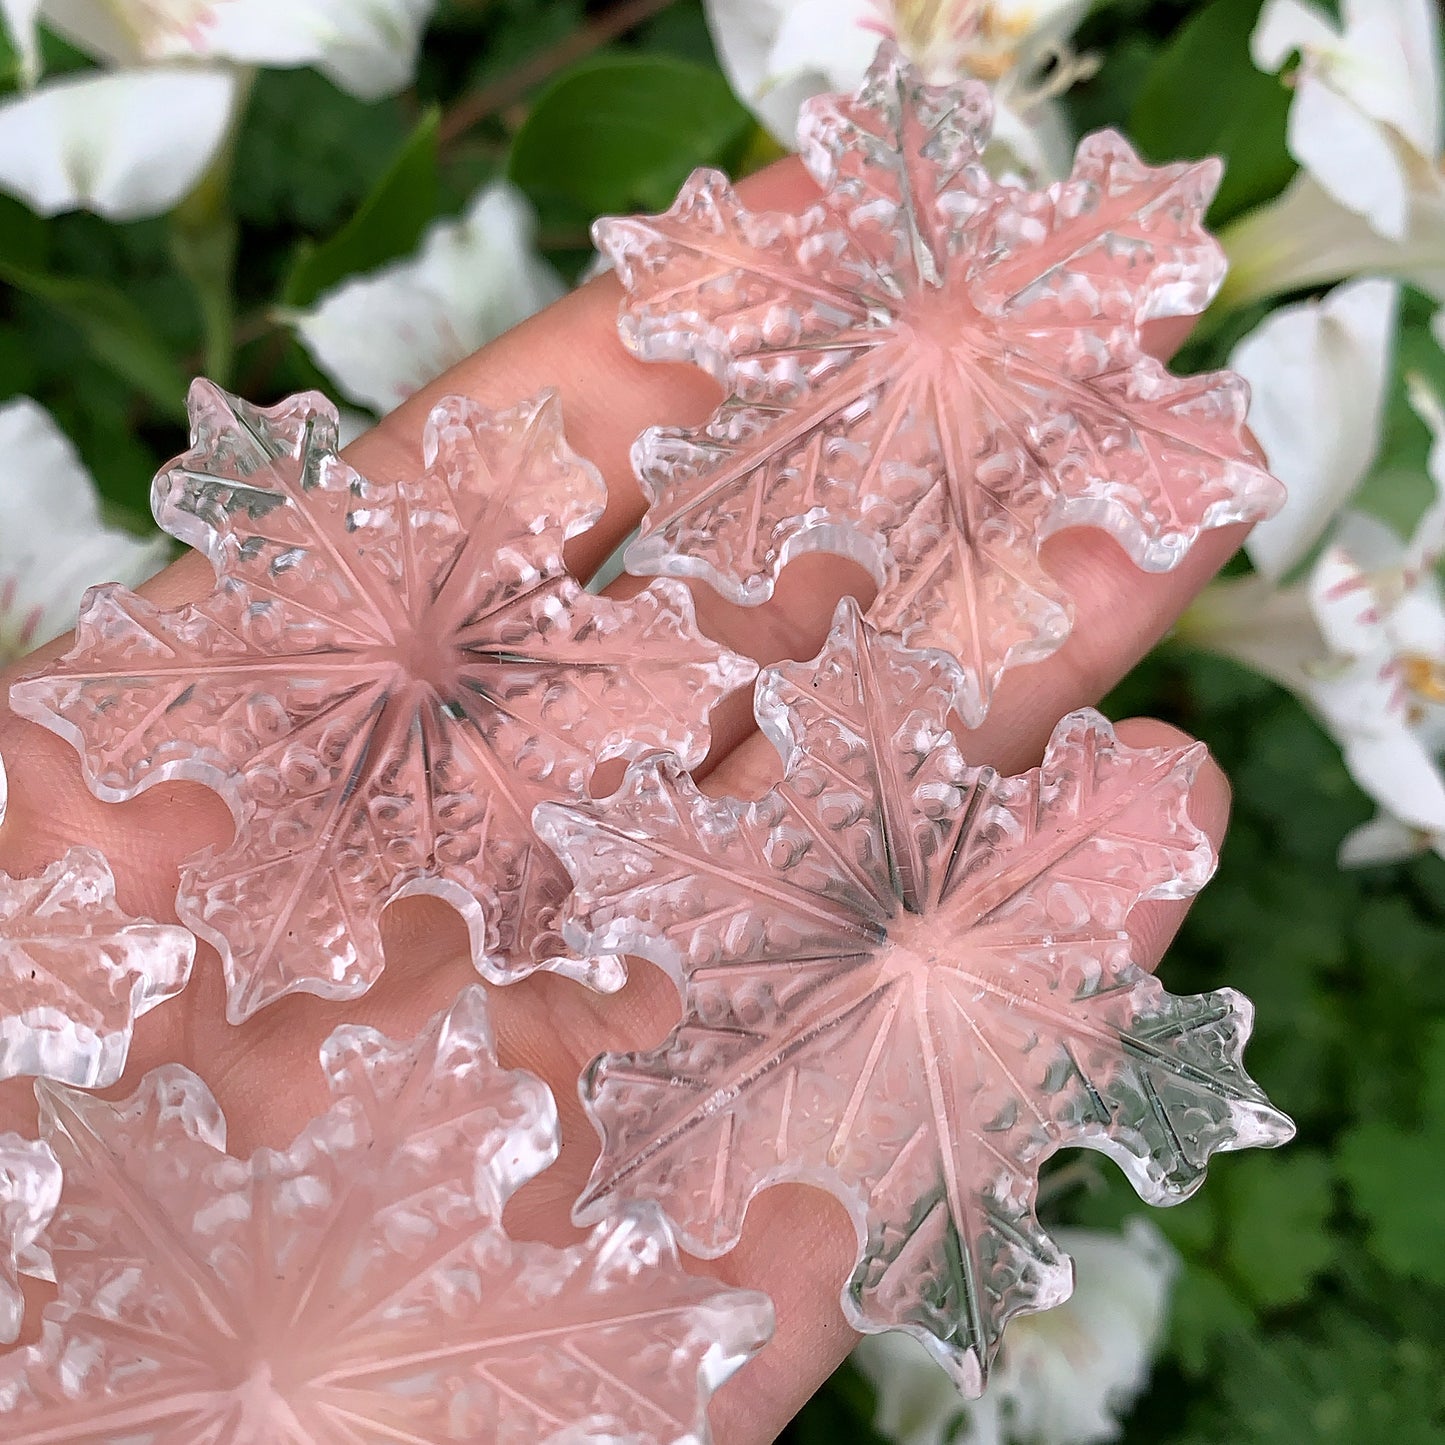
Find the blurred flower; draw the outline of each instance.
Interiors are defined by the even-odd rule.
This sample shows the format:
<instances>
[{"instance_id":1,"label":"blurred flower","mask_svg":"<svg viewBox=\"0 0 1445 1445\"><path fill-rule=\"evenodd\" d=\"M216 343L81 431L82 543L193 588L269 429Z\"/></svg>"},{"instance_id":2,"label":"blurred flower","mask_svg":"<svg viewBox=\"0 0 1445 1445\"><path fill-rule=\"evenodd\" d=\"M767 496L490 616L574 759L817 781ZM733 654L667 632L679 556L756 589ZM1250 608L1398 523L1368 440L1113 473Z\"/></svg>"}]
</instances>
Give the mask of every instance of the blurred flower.
<instances>
[{"instance_id":1,"label":"blurred flower","mask_svg":"<svg viewBox=\"0 0 1445 1445\"><path fill-rule=\"evenodd\" d=\"M973 76L993 82L997 109L994 144L1010 163L1036 176L1050 177L1068 170L1070 156L1066 126L1053 98L1092 71L1092 65L1073 56L1065 42L1089 7L1089 0L705 0L709 25L723 66L735 91L782 144L792 146L800 103L816 93L854 91L861 82L881 40L894 39L932 84Z\"/></svg>"},{"instance_id":2,"label":"blurred flower","mask_svg":"<svg viewBox=\"0 0 1445 1445\"><path fill-rule=\"evenodd\" d=\"M1382 418L1390 377L1398 295L1395 283L1368 278L1335 289L1326 298L1278 309L1236 347L1228 363L1252 386L1249 423L1274 473L1287 485L1287 499L1281 511L1254 528L1244 546L1257 571L1276 582L1305 557L1361 483L1378 453Z\"/></svg>"},{"instance_id":3,"label":"blurred flower","mask_svg":"<svg viewBox=\"0 0 1445 1445\"><path fill-rule=\"evenodd\" d=\"M497 182L480 190L461 219L433 224L415 256L346 282L321 297L313 309L291 318L308 353L348 398L384 414L453 365L564 293L563 282L534 250L535 219L525 199L511 186Z\"/></svg>"},{"instance_id":4,"label":"blurred flower","mask_svg":"<svg viewBox=\"0 0 1445 1445\"><path fill-rule=\"evenodd\" d=\"M168 550L164 537L147 540L102 524L94 484L73 446L44 409L26 397L0 406L0 666L73 627L81 597L88 586L112 580L135 586L162 566Z\"/></svg>"},{"instance_id":5,"label":"blurred flower","mask_svg":"<svg viewBox=\"0 0 1445 1445\"><path fill-rule=\"evenodd\" d=\"M243 82L238 67L315 65L344 89L364 99L376 99L407 85L414 68L419 38L437 0L81 0L0 0L0 8L19 52L25 77L32 83L39 69L38 23L54 30L106 68L59 77L0 106L0 188L18 195L43 215L84 207L118 221L166 212L193 190L228 136Z\"/></svg>"},{"instance_id":6,"label":"blurred flower","mask_svg":"<svg viewBox=\"0 0 1445 1445\"><path fill-rule=\"evenodd\" d=\"M1234 658L1289 688L1312 710L1341 747L1345 764L1358 785L1381 808L1381 815L1343 841L1339 860L1346 866L1389 861L1432 847L1445 854L1445 779L1438 760L1445 751L1445 601L1435 569L1445 547L1445 415L1437 398L1415 381L1411 399L1435 437L1428 468L1437 493L1407 543L1381 521L1356 511L1344 514L1306 581L1276 590L1260 575L1214 583L1180 621L1178 632L1187 641Z\"/></svg>"},{"instance_id":7,"label":"blurred flower","mask_svg":"<svg viewBox=\"0 0 1445 1445\"><path fill-rule=\"evenodd\" d=\"M1296 52L1301 58L1289 81L1296 90L1288 118L1287 145L1303 169L1278 200L1231 225L1223 237L1233 267L1223 293L1233 305L1367 271L1389 271L1445 299L1445 177L1442 173L1440 23L1434 0L1345 0L1341 30L1324 11L1296 0L1269 0L1250 42L1255 64L1275 72Z\"/></svg>"},{"instance_id":8,"label":"blurred flower","mask_svg":"<svg viewBox=\"0 0 1445 1445\"><path fill-rule=\"evenodd\" d=\"M1016 1318L1007 1329L999 1358L983 1398L966 1403L921 1343L903 1332L866 1337L855 1349L853 1361L876 1388L876 1430L898 1445L1001 1445L1013 1441L1042 1445L1083 1445L1117 1438L1121 1429L1119 1416L1145 1386L1162 1331L1178 1259L1152 1222L1136 1218L1119 1234L1088 1230L1057 1229L1056 1240L1076 1261L1076 1287L1068 1302L1048 1312Z\"/></svg>"}]
</instances>

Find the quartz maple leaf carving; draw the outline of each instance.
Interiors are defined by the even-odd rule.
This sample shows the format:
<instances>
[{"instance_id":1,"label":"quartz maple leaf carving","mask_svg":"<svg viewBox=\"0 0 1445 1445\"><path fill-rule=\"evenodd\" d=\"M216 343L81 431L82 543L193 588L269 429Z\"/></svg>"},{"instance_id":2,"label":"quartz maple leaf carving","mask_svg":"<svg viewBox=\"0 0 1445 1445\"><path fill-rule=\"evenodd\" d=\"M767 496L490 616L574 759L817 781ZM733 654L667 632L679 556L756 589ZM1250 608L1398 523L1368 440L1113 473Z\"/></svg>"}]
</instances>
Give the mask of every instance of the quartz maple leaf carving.
<instances>
[{"instance_id":1,"label":"quartz maple leaf carving","mask_svg":"<svg viewBox=\"0 0 1445 1445\"><path fill-rule=\"evenodd\" d=\"M18 1281L22 1261L55 1210L61 1191L60 1165L48 1145L10 1133L0 1134L0 1343L9 1343L17 1337L22 1316L23 1301Z\"/></svg>"},{"instance_id":2,"label":"quartz maple leaf carving","mask_svg":"<svg viewBox=\"0 0 1445 1445\"><path fill-rule=\"evenodd\" d=\"M1135 958L1130 913L1142 900L1190 897L1212 872L1212 848L1187 811L1202 746L1131 749L1091 710L1061 721L1039 769L1011 779L965 765L948 724L953 682L944 659L877 634L846 601L819 660L769 669L758 684L757 718L785 759L784 779L756 802L706 798L670 759L634 763L617 795L579 808L541 807L537 824L574 876L568 935L580 946L641 955L667 969L685 990L683 1021L655 1051L603 1057L588 1068L581 1087L604 1147L576 1215L584 1223L621 1199L655 1198L677 1225L684 1248L713 1257L735 1245L752 1195L787 1179L828 1188L846 1205L858 1230L859 1257L842 1295L849 1321L867 1333L902 1326L924 1340L965 1389L979 1391L1007 1319L1061 1302L1072 1290L1071 1267L1033 1213L1039 1167L1059 1147L1088 1146L1113 1156L1146 1201L1168 1204L1194 1191L1213 1152L1285 1141L1293 1128L1267 1101L1240 1063L1253 1009L1235 991L1171 997Z\"/></svg>"},{"instance_id":3,"label":"quartz maple leaf carving","mask_svg":"<svg viewBox=\"0 0 1445 1445\"><path fill-rule=\"evenodd\" d=\"M565 570L562 543L598 518L606 500L601 475L566 446L553 393L497 413L458 397L440 402L426 425L424 474L402 483L366 480L336 454L336 409L310 392L262 410L199 381L191 390L192 448L157 477L152 502L159 525L212 560L218 584L204 600L166 611L116 586L89 593L72 652L12 689L12 706L76 744L93 792L114 801L164 779L194 779L220 792L237 820L233 843L195 855L182 870L178 915L222 954L233 1022L296 990L340 1000L364 993L382 969L380 916L395 898L427 892L449 901L467 920L475 965L492 981L510 981L542 965L576 972L552 926L566 875L533 835L529 817L538 800L583 797L595 763L665 746L696 762L707 752L709 708L756 669L700 636L685 587L668 581L622 603L587 594ZM617 964L594 959L580 972L595 987L621 986Z\"/></svg>"},{"instance_id":4,"label":"quartz maple leaf carving","mask_svg":"<svg viewBox=\"0 0 1445 1445\"><path fill-rule=\"evenodd\" d=\"M1040 192L992 179L979 159L991 131L991 98L982 83L929 87L892 47L884 47L856 97L821 96L805 106L798 139L803 160L825 194L797 214L748 212L719 172L697 171L665 215L598 221L594 234L626 286L620 334L642 359L698 363L731 393L701 429L654 428L638 439L633 461L652 505L625 559L631 572L703 577L738 604L764 602L789 558L815 548L847 554L872 572L880 590L869 616L916 647L937 647L956 660L957 706L967 726L977 725L1006 666L1048 656L1069 634L1071 601L1039 561L1042 540L1068 526L1105 529L1142 569L1175 567L1203 529L1268 515L1284 497L1243 434L1248 387L1231 372L1175 378L1140 345L1144 322L1202 311L1224 277L1224 255L1200 224L1219 175L1218 161L1150 168L1112 131L1085 138L1070 176Z\"/></svg>"},{"instance_id":5,"label":"quartz maple leaf carving","mask_svg":"<svg viewBox=\"0 0 1445 1445\"><path fill-rule=\"evenodd\" d=\"M43 1076L82 1087L106 1087L120 1078L129 1049L135 1019L179 992L190 978L196 941L186 929L128 915L116 903L114 878L106 859L95 849L76 846L34 878L14 878L0 871L0 1079L23 1075ZM5 768L0 762L0 821L4 818L7 795Z\"/></svg>"},{"instance_id":6,"label":"quartz maple leaf carving","mask_svg":"<svg viewBox=\"0 0 1445 1445\"><path fill-rule=\"evenodd\" d=\"M37 1343L0 1360L0 1403L7 1445L92 1441L157 1445L483 1441L504 1445L622 1441L643 1445L704 1441L707 1397L768 1338L772 1311L765 1297L685 1274L656 1210L621 1211L572 1248L512 1242L500 1223L509 1196L556 1157L558 1138L554 1102L540 1079L497 1067L480 985L404 1045L354 1025L336 1030L323 1048L323 1066L336 1101L283 1151L259 1150L247 1161L225 1153L223 1117L199 1078L176 1064L156 1069L121 1103L41 1084L42 1131L65 1171L64 1195L45 1236L58 1288Z\"/></svg>"}]
</instances>

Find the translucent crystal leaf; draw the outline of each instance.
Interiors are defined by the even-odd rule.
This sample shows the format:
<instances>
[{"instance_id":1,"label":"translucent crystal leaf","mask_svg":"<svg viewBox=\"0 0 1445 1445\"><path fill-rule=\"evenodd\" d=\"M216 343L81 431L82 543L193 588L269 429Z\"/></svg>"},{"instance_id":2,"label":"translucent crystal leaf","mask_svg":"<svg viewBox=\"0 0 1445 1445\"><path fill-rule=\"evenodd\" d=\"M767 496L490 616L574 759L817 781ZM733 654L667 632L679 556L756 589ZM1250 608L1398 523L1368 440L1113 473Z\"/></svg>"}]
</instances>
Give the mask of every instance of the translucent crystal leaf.
<instances>
[{"instance_id":1,"label":"translucent crystal leaf","mask_svg":"<svg viewBox=\"0 0 1445 1445\"><path fill-rule=\"evenodd\" d=\"M65 1170L64 1197L46 1236L59 1289L38 1343L0 1361L0 1403L7 1445L126 1441L126 1445L339 1445L455 1441L521 1445L622 1441L645 1445L703 1441L709 1393L765 1342L772 1320L766 1299L684 1274L661 1216L642 1208L613 1216L581 1244L565 1249L510 1240L500 1223L507 1198L556 1156L556 1108L539 1079L497 1067L480 987L472 987L410 1043L398 1044L365 1027L342 1027L324 1045L323 1065L337 1101L282 1152L261 1150L245 1161L224 1153L224 1121L202 1082L177 1064L157 1069L122 1103L42 1085L42 1129Z\"/></svg>"},{"instance_id":2,"label":"translucent crystal leaf","mask_svg":"<svg viewBox=\"0 0 1445 1445\"><path fill-rule=\"evenodd\" d=\"M1039 563L1041 541L1063 528L1084 525L1107 530L1143 569L1173 568L1204 529L1269 514L1284 496L1243 437L1248 388L1230 372L1176 379L1140 347L1144 322L1201 311L1222 281L1224 256L1200 224L1220 172L1217 161L1148 168L1116 133L1097 133L1080 143L1072 175L1039 193L990 178L979 158L991 130L991 100L980 82L933 88L886 46L856 98L820 97L804 108L799 149L825 197L798 214L748 213L720 173L696 172L666 215L599 221L595 234L627 287L620 331L644 360L691 361L712 372L732 394L699 430L652 429L639 440L633 457L652 504L626 562L632 572L704 577L737 603L763 602L788 559L812 548L843 552L872 570L881 590L870 616L911 643L956 657L959 712L976 726L1005 667L1051 654L1070 630L1070 600Z\"/></svg>"},{"instance_id":3,"label":"translucent crystal leaf","mask_svg":"<svg viewBox=\"0 0 1445 1445\"><path fill-rule=\"evenodd\" d=\"M478 969L498 982L546 965L574 971L552 924L566 875L533 835L529 817L538 800L583 798L595 763L666 746L698 761L708 748L708 709L753 668L700 636L685 588L665 582L624 603L588 595L566 572L561 546L600 515L606 496L599 474L566 446L552 393L496 414L458 397L440 403L427 423L425 473L404 483L366 480L336 456L336 410L314 393L258 410L200 381L191 392L193 447L157 478L152 503L161 526L211 559L218 585L202 602L167 611L114 586L89 594L71 653L12 691L12 706L76 744L94 792L115 801L168 777L196 780L221 792L237 819L232 844L194 856L183 869L177 907L182 919L222 953L233 1022L296 990L338 1000L361 995L381 971L380 916L389 902L412 893L438 894L465 916ZM615 961L593 960L583 975L598 988L621 984Z\"/></svg>"},{"instance_id":4,"label":"translucent crystal leaf","mask_svg":"<svg viewBox=\"0 0 1445 1445\"><path fill-rule=\"evenodd\" d=\"M577 883L566 926L577 945L648 956L685 987L684 1019L651 1053L603 1056L584 1075L583 1094L604 1146L576 1215L585 1223L621 1199L658 1199L689 1250L715 1257L737 1242L749 1199L775 1181L802 1180L833 1191L853 1215L861 1248L842 1298L851 1323L867 1332L906 1327L929 1345L965 1388L977 1391L1009 1317L1059 1303L1071 1290L1071 1267L1034 1216L1039 1165L1059 1147L1089 1146L1112 1156L1148 1202L1171 1203L1194 1191L1213 1152L1283 1142L1293 1131L1244 1071L1240 1056L1253 1019L1249 1002L1231 990L1174 998L1135 960L1130 913L1141 900L1188 897L1208 879L1214 857L1187 810L1202 747L1131 749L1091 710L1060 722L1041 768L1011 779L965 765L947 724L952 683L946 660L878 635L847 602L818 661L769 669L759 683L757 717L785 758L784 780L756 802L706 799L671 760L635 763L615 797L579 808L541 807L537 821Z\"/></svg>"},{"instance_id":5,"label":"translucent crystal leaf","mask_svg":"<svg viewBox=\"0 0 1445 1445\"><path fill-rule=\"evenodd\" d=\"M114 879L105 857L90 848L74 848L36 878L17 879L0 872L0 1080L20 1075L46 1077L83 1087L106 1087L119 1079L128 1053L135 1019L180 991L190 978L196 941L185 929L127 916L116 903ZM0 822L4 821L8 800L8 777L0 759Z\"/></svg>"},{"instance_id":6,"label":"translucent crystal leaf","mask_svg":"<svg viewBox=\"0 0 1445 1445\"><path fill-rule=\"evenodd\" d=\"M120 1078L129 1049L135 1019L180 991L190 979L196 941L185 928L130 917L117 905L113 875L104 857L94 849L76 847L35 878L12 878L0 872L0 1079L21 1075L45 1077L82 1087L106 1087Z\"/></svg>"},{"instance_id":7,"label":"translucent crystal leaf","mask_svg":"<svg viewBox=\"0 0 1445 1445\"><path fill-rule=\"evenodd\" d=\"M56 1209L61 1189L60 1166L47 1144L25 1139L14 1133L0 1134L0 1343L9 1343L17 1337L22 1316L22 1298L18 1282L20 1262Z\"/></svg>"}]
</instances>

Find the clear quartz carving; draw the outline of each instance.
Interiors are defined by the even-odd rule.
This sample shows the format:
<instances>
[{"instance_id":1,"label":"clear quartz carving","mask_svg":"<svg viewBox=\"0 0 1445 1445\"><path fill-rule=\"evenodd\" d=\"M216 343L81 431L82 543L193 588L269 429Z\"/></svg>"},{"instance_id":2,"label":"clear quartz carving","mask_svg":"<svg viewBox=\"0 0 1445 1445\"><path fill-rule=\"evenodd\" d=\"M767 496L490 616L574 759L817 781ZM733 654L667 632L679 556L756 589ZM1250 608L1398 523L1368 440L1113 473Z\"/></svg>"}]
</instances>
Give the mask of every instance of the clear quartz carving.
<instances>
[{"instance_id":1,"label":"clear quartz carving","mask_svg":"<svg viewBox=\"0 0 1445 1445\"><path fill-rule=\"evenodd\" d=\"M584 1242L565 1249L510 1240L500 1221L509 1196L557 1155L557 1119L551 1095L537 1078L497 1067L480 986L470 988L414 1040L400 1045L365 1027L339 1028L323 1047L323 1066L336 1101L283 1151L261 1150L245 1161L225 1153L223 1117L199 1078L175 1064L154 1071L119 1104L42 1084L42 1129L66 1172L65 1196L45 1235L59 1289L38 1343L0 1360L0 1406L7 1445L126 1441L128 1445L276 1445L381 1445L385 1442L487 1442L491 1445L696 1445L706 1439L705 1409L711 1392L767 1340L773 1318L766 1298L683 1273L661 1216L646 1207L613 1215Z\"/></svg>"},{"instance_id":2,"label":"clear quartz carving","mask_svg":"<svg viewBox=\"0 0 1445 1445\"><path fill-rule=\"evenodd\" d=\"M1006 666L1047 657L1069 634L1071 601L1039 561L1042 540L1066 527L1102 528L1145 570L1175 567L1203 529L1268 515L1284 497L1243 434L1248 388L1231 372L1176 378L1141 347L1144 323L1201 312L1224 277L1224 255L1200 224L1220 171L1217 161L1149 168L1111 131L1083 140L1071 176L1039 192L990 177L979 158L992 126L988 89L978 82L931 88L886 45L856 98L820 97L804 108L800 153L825 195L797 214L747 212L720 173L697 171L666 215L599 221L594 234L627 288L620 333L642 359L697 363L731 393L707 424L695 430L653 429L638 440L633 460L652 504L626 562L633 573L704 577L736 603L762 603L790 557L817 548L846 554L871 570L881 589L869 616L916 647L937 647L955 661L958 708L967 726L977 725Z\"/></svg>"},{"instance_id":3,"label":"clear quartz carving","mask_svg":"<svg viewBox=\"0 0 1445 1445\"><path fill-rule=\"evenodd\" d=\"M7 1344L18 1338L23 1302L18 1279L24 1259L56 1208L61 1193L61 1167L48 1145L10 1133L0 1134L0 1344Z\"/></svg>"},{"instance_id":4,"label":"clear quartz carving","mask_svg":"<svg viewBox=\"0 0 1445 1445\"><path fill-rule=\"evenodd\" d=\"M237 819L232 844L194 856L182 870L179 917L222 954L233 1022L296 990L340 1000L363 994L381 971L380 915L393 899L423 892L443 897L467 920L475 965L492 981L510 981L542 965L580 971L597 988L621 985L619 962L569 960L553 926L566 875L531 832L531 811L538 800L583 798L595 763L665 746L696 762L707 752L709 708L755 669L699 635L685 587L666 581L623 603L588 595L566 572L561 547L600 516L606 497L600 474L567 447L554 394L494 413L458 397L440 403L426 425L424 474L400 484L364 479L336 455L336 410L314 393L260 410L199 381L191 392L192 448L157 477L152 502L160 526L211 559L218 583L203 601L166 611L119 587L92 591L80 617L75 649L11 691L14 709L68 738L81 752L88 783L102 799L121 800L162 779L187 778L219 790Z\"/></svg>"},{"instance_id":5,"label":"clear quartz carving","mask_svg":"<svg viewBox=\"0 0 1445 1445\"><path fill-rule=\"evenodd\" d=\"M23 1075L45 1077L82 1087L107 1087L120 1077L129 1049L135 1019L182 990L191 975L196 941L186 929L128 915L116 903L114 878L105 857L92 848L76 846L34 878L13 878L0 872L0 1079ZM0 762L0 821L4 816L7 792L4 768Z\"/></svg>"},{"instance_id":6,"label":"clear quartz carving","mask_svg":"<svg viewBox=\"0 0 1445 1445\"><path fill-rule=\"evenodd\" d=\"M716 1257L736 1244L750 1198L772 1183L794 1179L833 1191L858 1228L859 1259L842 1295L849 1322L866 1333L904 1327L924 1341L967 1391L978 1392L1009 1317L1060 1303L1072 1289L1071 1265L1034 1216L1039 1166L1060 1147L1087 1146L1111 1155L1147 1202L1172 1203L1194 1191L1213 1152L1284 1142L1293 1132L1241 1066L1252 1006L1233 990L1175 998L1134 961L1133 909L1148 899L1187 899L1208 879L1214 860L1208 839L1189 819L1189 799L1203 746L1131 749L1096 712L1076 712L1058 724L1041 768L1014 778L967 766L948 723L954 681L944 659L880 635L845 601L819 660L769 669L758 682L757 719L785 759L784 780L755 802L708 798L665 756L634 763L617 795L579 808L541 807L536 820L577 884L566 925L577 946L650 958L684 986L684 1019L651 1053L603 1056L583 1075L583 1097L604 1144L576 1217L586 1223L623 1200L657 1199L692 1252Z\"/></svg>"}]
</instances>

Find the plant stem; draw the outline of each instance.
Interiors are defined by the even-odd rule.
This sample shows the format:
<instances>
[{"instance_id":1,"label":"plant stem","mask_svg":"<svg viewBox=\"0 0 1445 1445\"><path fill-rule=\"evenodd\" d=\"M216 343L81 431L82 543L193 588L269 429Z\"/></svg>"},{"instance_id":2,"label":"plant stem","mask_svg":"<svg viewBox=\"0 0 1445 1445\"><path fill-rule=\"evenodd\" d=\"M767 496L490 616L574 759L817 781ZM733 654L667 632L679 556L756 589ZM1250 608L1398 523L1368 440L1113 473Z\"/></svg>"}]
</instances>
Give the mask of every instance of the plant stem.
<instances>
[{"instance_id":1,"label":"plant stem","mask_svg":"<svg viewBox=\"0 0 1445 1445\"><path fill-rule=\"evenodd\" d=\"M230 207L230 184L235 156L235 138L254 72L247 70L239 74L235 108L227 135L212 162L193 191L172 211L170 240L173 257L195 292L201 315L204 343L203 372L220 386L230 385L236 351L234 274L239 228Z\"/></svg>"},{"instance_id":2,"label":"plant stem","mask_svg":"<svg viewBox=\"0 0 1445 1445\"><path fill-rule=\"evenodd\" d=\"M522 66L481 89L463 97L442 116L438 141L446 147L480 122L507 109L527 93L559 71L580 60L637 25L670 7L676 0L624 0L557 43L540 51Z\"/></svg>"}]
</instances>

